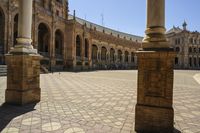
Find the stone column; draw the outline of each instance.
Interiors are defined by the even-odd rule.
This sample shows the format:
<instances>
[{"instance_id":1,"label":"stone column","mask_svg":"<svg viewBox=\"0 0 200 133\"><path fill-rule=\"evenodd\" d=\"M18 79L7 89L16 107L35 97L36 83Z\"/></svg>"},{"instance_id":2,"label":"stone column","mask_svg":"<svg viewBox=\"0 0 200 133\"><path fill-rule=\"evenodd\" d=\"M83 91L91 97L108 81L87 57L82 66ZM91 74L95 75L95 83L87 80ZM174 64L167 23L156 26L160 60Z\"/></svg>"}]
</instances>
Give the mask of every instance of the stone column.
<instances>
[{"instance_id":1,"label":"stone column","mask_svg":"<svg viewBox=\"0 0 200 133\"><path fill-rule=\"evenodd\" d=\"M146 36L142 43L143 49L142 51L137 51L138 61L138 79L137 100L135 118L135 130L138 132L151 132L155 133L160 132L165 133L169 133L173 132L174 116L173 105L172 107L173 99L173 69L175 54L172 48L170 48L165 35L165 0L147 0L147 25Z\"/></svg>"},{"instance_id":2,"label":"stone column","mask_svg":"<svg viewBox=\"0 0 200 133\"><path fill-rule=\"evenodd\" d=\"M32 18L32 0L19 0L19 20L17 44L14 48L14 49L9 52L10 53L6 55L6 62L8 67L7 78L7 86L5 98L5 102L11 104L23 105L23 104L39 102L40 100L40 88L39 84L40 72L40 62L41 56L37 54L37 50L32 48L34 47L31 45L32 39L31 40Z\"/></svg>"}]
</instances>

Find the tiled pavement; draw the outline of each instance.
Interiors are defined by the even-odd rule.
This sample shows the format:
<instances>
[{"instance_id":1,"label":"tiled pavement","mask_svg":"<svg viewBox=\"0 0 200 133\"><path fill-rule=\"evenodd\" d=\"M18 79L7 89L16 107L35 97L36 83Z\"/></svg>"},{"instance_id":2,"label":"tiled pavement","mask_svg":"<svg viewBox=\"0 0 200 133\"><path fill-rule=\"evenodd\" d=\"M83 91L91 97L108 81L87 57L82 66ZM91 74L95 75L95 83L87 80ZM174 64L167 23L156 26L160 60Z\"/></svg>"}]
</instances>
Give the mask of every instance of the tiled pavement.
<instances>
[{"instance_id":1,"label":"tiled pavement","mask_svg":"<svg viewBox=\"0 0 200 133\"><path fill-rule=\"evenodd\" d=\"M100 71L98 72L69 73L58 73L41 75L42 98L41 102L35 105L28 105L23 107L19 107L7 105L2 105L0 108L0 130L4 133L30 133L28 132L37 133L43 132L64 133L134 133L134 121L136 98L137 76L137 71ZM176 71L175 74L174 97L175 121L175 127L183 133L200 133L200 85L195 81L193 77L199 71ZM6 77L0 77L0 104L4 103L4 96L6 85Z\"/></svg>"}]
</instances>

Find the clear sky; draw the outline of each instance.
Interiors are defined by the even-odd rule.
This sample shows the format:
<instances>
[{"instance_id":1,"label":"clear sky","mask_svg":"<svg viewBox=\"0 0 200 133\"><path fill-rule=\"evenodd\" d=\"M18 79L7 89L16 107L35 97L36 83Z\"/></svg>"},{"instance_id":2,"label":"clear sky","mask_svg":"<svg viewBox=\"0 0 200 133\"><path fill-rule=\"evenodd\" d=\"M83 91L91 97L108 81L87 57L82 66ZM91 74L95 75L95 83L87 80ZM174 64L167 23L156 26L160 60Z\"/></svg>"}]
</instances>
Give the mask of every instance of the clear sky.
<instances>
[{"instance_id":1,"label":"clear sky","mask_svg":"<svg viewBox=\"0 0 200 133\"><path fill-rule=\"evenodd\" d=\"M103 22L104 26L117 30L131 34L143 36L144 34L145 27L146 23L146 0L69 0L69 4L70 14L73 14L73 10L76 10L76 16L87 20L97 24L102 25L102 13L103 15ZM166 28L168 29L173 27L174 24L174 26L178 26L182 28L182 24L185 19L188 25L188 29L192 31L200 31L200 0L166 0Z\"/></svg>"}]
</instances>

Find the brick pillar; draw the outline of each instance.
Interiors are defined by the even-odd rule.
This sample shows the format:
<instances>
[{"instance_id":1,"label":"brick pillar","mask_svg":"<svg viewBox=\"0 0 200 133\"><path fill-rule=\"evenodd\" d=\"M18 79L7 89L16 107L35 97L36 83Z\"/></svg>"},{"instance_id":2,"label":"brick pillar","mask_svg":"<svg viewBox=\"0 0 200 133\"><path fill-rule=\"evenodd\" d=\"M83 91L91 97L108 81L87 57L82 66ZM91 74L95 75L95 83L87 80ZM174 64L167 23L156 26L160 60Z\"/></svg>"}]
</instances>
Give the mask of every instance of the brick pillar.
<instances>
[{"instance_id":1,"label":"brick pillar","mask_svg":"<svg viewBox=\"0 0 200 133\"><path fill-rule=\"evenodd\" d=\"M165 16L164 12L165 8L165 0L147 0L147 25L146 36L143 42L143 50L137 52L138 60L138 80L137 99L135 119L135 130L138 132L169 133L173 132L174 116L174 112L172 104L173 104L173 69L175 53L173 51L170 47L165 36L165 27L164 20Z\"/></svg>"},{"instance_id":2,"label":"brick pillar","mask_svg":"<svg viewBox=\"0 0 200 133\"><path fill-rule=\"evenodd\" d=\"M39 85L40 77L40 62L41 56L37 54L37 50L32 48L34 47L31 44L32 40L31 38L32 16L32 0L19 0L19 20L17 44L14 48L14 49L9 52L10 53L6 55L6 60L8 68L7 77L7 86L5 98L5 102L11 104L23 105L23 104L39 102L40 100L40 83Z\"/></svg>"}]
</instances>

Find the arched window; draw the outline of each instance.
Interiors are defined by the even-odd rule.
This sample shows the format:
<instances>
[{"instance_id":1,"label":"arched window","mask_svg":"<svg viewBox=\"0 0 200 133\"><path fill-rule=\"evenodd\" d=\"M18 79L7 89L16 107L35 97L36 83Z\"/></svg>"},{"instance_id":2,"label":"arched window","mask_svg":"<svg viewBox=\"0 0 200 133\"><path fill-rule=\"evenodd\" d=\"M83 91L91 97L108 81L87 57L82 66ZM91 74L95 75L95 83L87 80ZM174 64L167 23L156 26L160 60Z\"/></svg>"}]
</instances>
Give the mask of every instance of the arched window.
<instances>
[{"instance_id":1,"label":"arched window","mask_svg":"<svg viewBox=\"0 0 200 133\"><path fill-rule=\"evenodd\" d=\"M92 47L92 61L94 61L92 62L97 61L98 47L97 46L93 44Z\"/></svg>"},{"instance_id":2,"label":"arched window","mask_svg":"<svg viewBox=\"0 0 200 133\"><path fill-rule=\"evenodd\" d=\"M76 56L80 57L81 55L81 39L79 35L77 35L76 38Z\"/></svg>"},{"instance_id":3,"label":"arched window","mask_svg":"<svg viewBox=\"0 0 200 133\"><path fill-rule=\"evenodd\" d=\"M0 9L0 54L4 54L4 40L5 26L5 19L3 11ZM0 65L2 63L0 59Z\"/></svg>"},{"instance_id":4,"label":"arched window","mask_svg":"<svg viewBox=\"0 0 200 133\"><path fill-rule=\"evenodd\" d=\"M129 55L128 51L125 51L125 62L128 63L129 59Z\"/></svg>"},{"instance_id":5,"label":"arched window","mask_svg":"<svg viewBox=\"0 0 200 133\"><path fill-rule=\"evenodd\" d=\"M85 39L85 57L88 58L89 57L88 53L89 49L89 44L88 39Z\"/></svg>"},{"instance_id":6,"label":"arched window","mask_svg":"<svg viewBox=\"0 0 200 133\"><path fill-rule=\"evenodd\" d=\"M176 52L180 52L180 48L178 47L176 47Z\"/></svg>"},{"instance_id":7,"label":"arched window","mask_svg":"<svg viewBox=\"0 0 200 133\"><path fill-rule=\"evenodd\" d=\"M120 50L118 50L118 59L121 63L122 61L122 51Z\"/></svg>"},{"instance_id":8,"label":"arched window","mask_svg":"<svg viewBox=\"0 0 200 133\"><path fill-rule=\"evenodd\" d=\"M16 14L14 18L14 30L13 34L14 33L13 37L14 37L13 43L14 47L17 43L17 40L16 40L18 36L18 14Z\"/></svg>"},{"instance_id":9,"label":"arched window","mask_svg":"<svg viewBox=\"0 0 200 133\"><path fill-rule=\"evenodd\" d=\"M107 49L104 47L102 47L101 50L101 59L102 61L106 61Z\"/></svg>"},{"instance_id":10,"label":"arched window","mask_svg":"<svg viewBox=\"0 0 200 133\"><path fill-rule=\"evenodd\" d=\"M112 47L110 50L110 61L113 62L115 61L115 51Z\"/></svg>"},{"instance_id":11,"label":"arched window","mask_svg":"<svg viewBox=\"0 0 200 133\"><path fill-rule=\"evenodd\" d=\"M63 50L63 41L64 43L63 38L63 34L60 30L56 30L55 35L55 52L56 56L59 56L60 58L60 55L63 55L62 48Z\"/></svg>"},{"instance_id":12,"label":"arched window","mask_svg":"<svg viewBox=\"0 0 200 133\"><path fill-rule=\"evenodd\" d=\"M134 62L135 61L134 57L134 53L132 51L131 54L131 62Z\"/></svg>"},{"instance_id":13,"label":"arched window","mask_svg":"<svg viewBox=\"0 0 200 133\"><path fill-rule=\"evenodd\" d=\"M178 65L179 63L178 57L175 57L175 65Z\"/></svg>"},{"instance_id":14,"label":"arched window","mask_svg":"<svg viewBox=\"0 0 200 133\"><path fill-rule=\"evenodd\" d=\"M49 28L46 24L42 23L40 25L39 23L38 30L38 49L39 53L43 55L44 56L48 56L50 52L49 48L50 38L50 33Z\"/></svg>"}]
</instances>

